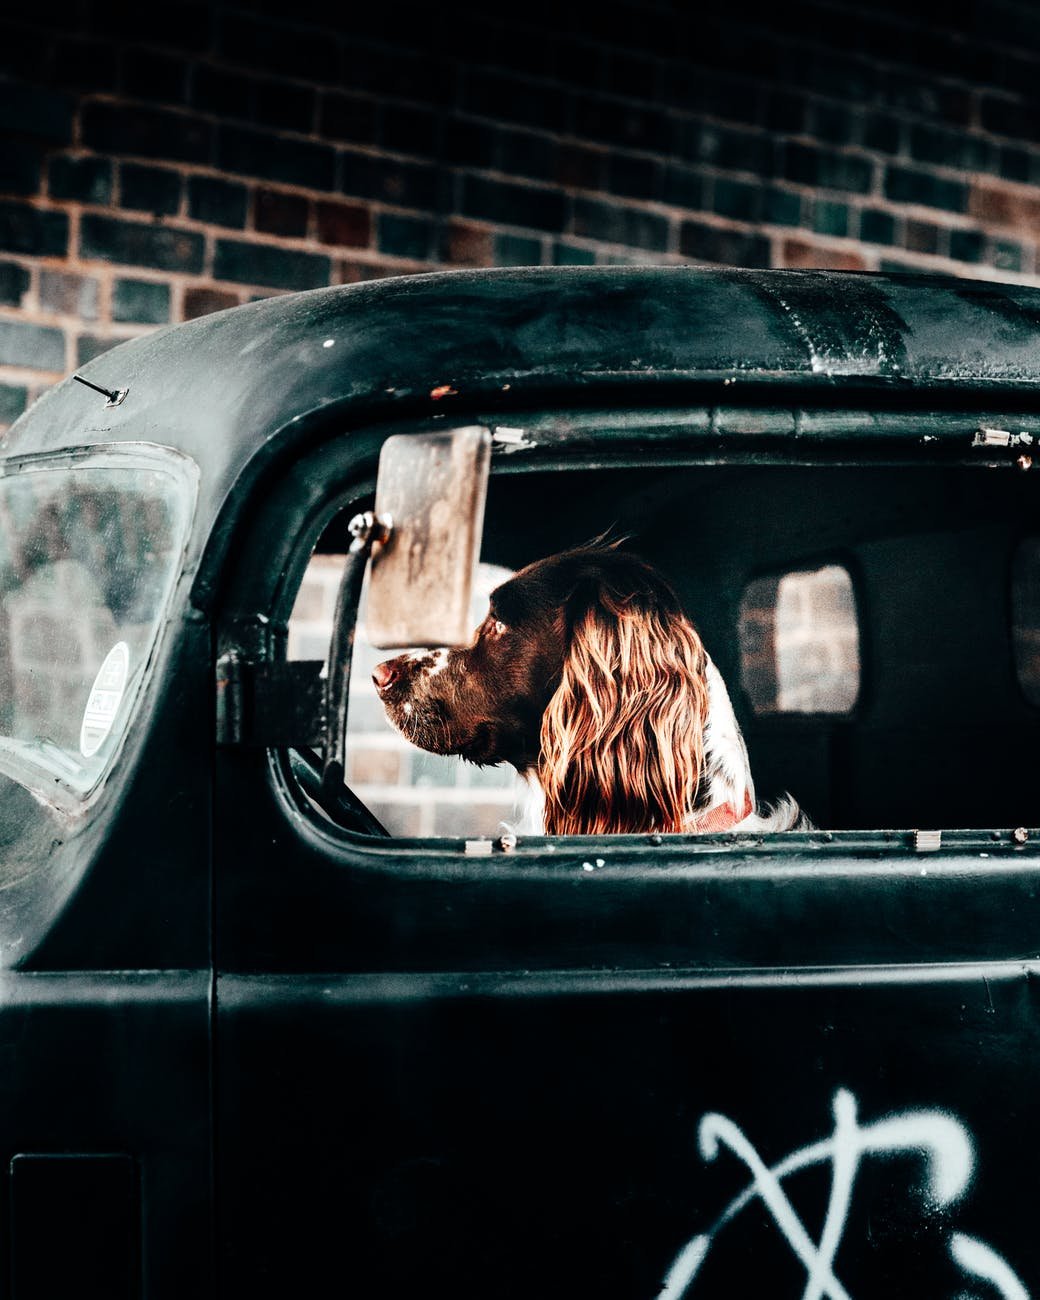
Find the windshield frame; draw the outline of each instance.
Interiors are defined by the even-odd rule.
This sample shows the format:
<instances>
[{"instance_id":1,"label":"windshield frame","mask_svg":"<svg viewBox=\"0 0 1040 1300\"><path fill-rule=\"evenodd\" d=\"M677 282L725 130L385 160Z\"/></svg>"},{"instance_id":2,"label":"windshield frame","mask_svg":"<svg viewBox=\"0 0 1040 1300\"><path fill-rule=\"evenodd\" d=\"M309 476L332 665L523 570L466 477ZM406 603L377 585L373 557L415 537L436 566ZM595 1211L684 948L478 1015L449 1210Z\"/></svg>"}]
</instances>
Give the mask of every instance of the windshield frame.
<instances>
[{"instance_id":1,"label":"windshield frame","mask_svg":"<svg viewBox=\"0 0 1040 1300\"><path fill-rule=\"evenodd\" d=\"M172 535L172 557L164 595L158 606L150 639L139 672L132 675L119 709L123 719L111 749L89 786L82 787L63 779L58 768L35 762L24 747L9 737L0 736L0 774L8 776L51 807L67 815L81 816L97 799L115 767L140 709L141 699L152 682L157 655L165 637L173 601L185 575L185 563L198 509L200 471L192 457L160 443L136 442L88 445L51 452L0 459L0 480L28 473L65 470L71 473L91 469L131 471L135 469L162 473L173 480L180 503L180 535Z\"/></svg>"}]
</instances>

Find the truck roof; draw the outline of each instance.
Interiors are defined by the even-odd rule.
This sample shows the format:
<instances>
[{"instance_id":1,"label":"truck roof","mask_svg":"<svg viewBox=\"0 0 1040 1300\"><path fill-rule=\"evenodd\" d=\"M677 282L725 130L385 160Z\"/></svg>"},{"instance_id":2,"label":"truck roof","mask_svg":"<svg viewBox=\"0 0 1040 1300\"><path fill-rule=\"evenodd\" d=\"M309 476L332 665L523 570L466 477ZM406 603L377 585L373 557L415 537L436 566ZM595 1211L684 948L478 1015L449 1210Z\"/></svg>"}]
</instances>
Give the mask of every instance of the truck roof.
<instances>
[{"instance_id":1,"label":"truck roof","mask_svg":"<svg viewBox=\"0 0 1040 1300\"><path fill-rule=\"evenodd\" d=\"M977 403L1005 403L1040 386L1040 289L948 277L785 270L768 271L683 267L531 268L441 272L274 297L159 331L109 350L82 369L83 375L102 388L130 390L118 407L69 378L52 388L12 426L2 447L4 455L24 455L106 442L146 441L171 446L190 455L202 469L197 535L205 536L240 474L304 444L312 431L386 420L527 406L541 401L608 404L624 389L624 402L662 400L752 402L814 400L850 404L854 393L901 393L914 405L957 398Z\"/></svg>"}]
</instances>

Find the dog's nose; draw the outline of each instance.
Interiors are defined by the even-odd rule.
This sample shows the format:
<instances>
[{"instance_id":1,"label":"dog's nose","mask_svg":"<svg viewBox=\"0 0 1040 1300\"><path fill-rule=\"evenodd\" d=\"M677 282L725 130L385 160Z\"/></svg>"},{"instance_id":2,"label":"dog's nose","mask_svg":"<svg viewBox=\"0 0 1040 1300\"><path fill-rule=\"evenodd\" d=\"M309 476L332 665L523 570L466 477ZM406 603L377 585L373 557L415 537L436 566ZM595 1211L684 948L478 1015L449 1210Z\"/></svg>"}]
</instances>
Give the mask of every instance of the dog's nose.
<instances>
[{"instance_id":1,"label":"dog's nose","mask_svg":"<svg viewBox=\"0 0 1040 1300\"><path fill-rule=\"evenodd\" d=\"M388 689L398 678L400 674L393 661L386 661L376 666L372 674L374 683L377 689L381 691Z\"/></svg>"}]
</instances>

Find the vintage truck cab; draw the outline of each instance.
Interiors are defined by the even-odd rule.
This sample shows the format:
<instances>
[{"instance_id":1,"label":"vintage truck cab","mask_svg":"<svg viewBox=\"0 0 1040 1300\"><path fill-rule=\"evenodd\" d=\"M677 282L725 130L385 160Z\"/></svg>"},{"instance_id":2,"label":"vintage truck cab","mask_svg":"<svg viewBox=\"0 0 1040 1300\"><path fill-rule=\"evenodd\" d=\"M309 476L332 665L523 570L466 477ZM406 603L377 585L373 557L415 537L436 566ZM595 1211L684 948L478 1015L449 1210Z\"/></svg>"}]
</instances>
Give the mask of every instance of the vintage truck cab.
<instances>
[{"instance_id":1,"label":"vintage truck cab","mask_svg":"<svg viewBox=\"0 0 1040 1300\"><path fill-rule=\"evenodd\" d=\"M9 430L0 467L0 1298L312 1296L591 1297L1020 1297L1040 1287L1036 1218L1040 1176L1040 839L1036 757L1040 725L1040 291L940 278L684 268L459 272L330 289L254 303L117 347L45 395ZM483 429L491 460L480 555L492 577L614 527L669 576L731 689L762 798L792 791L817 828L778 835L560 837L510 832L506 777L434 764L381 735L362 614L347 721L346 787L327 784L329 643L349 646L357 593L324 625L304 598L326 570L338 587L355 515L373 508L382 445L462 428Z\"/></svg>"}]
</instances>

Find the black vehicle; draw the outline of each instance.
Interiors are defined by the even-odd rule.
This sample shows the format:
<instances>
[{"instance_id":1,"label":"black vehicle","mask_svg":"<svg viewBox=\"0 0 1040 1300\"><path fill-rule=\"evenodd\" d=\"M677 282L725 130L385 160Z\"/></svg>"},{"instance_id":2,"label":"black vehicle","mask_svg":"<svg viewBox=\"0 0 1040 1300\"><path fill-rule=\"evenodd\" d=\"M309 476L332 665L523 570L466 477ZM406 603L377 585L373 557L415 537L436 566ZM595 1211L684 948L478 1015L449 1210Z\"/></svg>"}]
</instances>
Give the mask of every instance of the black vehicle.
<instances>
[{"instance_id":1,"label":"black vehicle","mask_svg":"<svg viewBox=\"0 0 1040 1300\"><path fill-rule=\"evenodd\" d=\"M586 1298L1027 1296L1037 1288L1039 910L1040 540L1035 459L1040 431L1040 290L924 277L641 268L458 272L297 294L224 312L115 348L54 389L11 428L0 463L0 1143L10 1171L0 1186L0 1298L406 1296ZM338 668L350 648L363 555L349 559L350 520L374 507L380 448L473 428L491 451L481 557L506 572L614 526L670 577L731 688L762 797L790 789L819 829L776 835L548 837L499 831L510 793L495 774L460 774L375 739L380 709L364 678L375 654L359 636L342 786ZM324 564L341 609L306 646L302 593ZM456 513L460 533L480 519L477 498Z\"/></svg>"}]
</instances>

